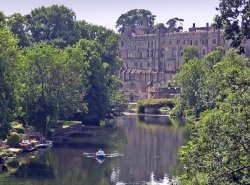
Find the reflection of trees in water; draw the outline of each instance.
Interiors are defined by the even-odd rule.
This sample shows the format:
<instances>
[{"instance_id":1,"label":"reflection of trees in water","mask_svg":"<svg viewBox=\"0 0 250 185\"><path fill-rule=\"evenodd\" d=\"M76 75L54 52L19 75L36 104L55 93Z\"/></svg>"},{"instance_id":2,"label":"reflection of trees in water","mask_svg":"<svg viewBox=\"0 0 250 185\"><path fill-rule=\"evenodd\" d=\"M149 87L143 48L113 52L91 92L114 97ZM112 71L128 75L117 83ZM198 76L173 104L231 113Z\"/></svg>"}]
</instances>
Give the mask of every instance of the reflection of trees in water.
<instances>
[{"instance_id":1,"label":"reflection of trees in water","mask_svg":"<svg viewBox=\"0 0 250 185\"><path fill-rule=\"evenodd\" d=\"M17 170L14 174L15 177L19 179L19 178L24 179L24 178L33 179L51 179L55 178L56 174L56 169L53 167L56 166L52 164L52 160L53 161L50 156L51 156L49 150L40 150L33 153L33 155L35 155L35 158L32 157L32 154L32 153L28 154L25 156L19 161L19 165ZM44 155L45 153L46 151L46 155Z\"/></svg>"},{"instance_id":2,"label":"reflection of trees in water","mask_svg":"<svg viewBox=\"0 0 250 185\"><path fill-rule=\"evenodd\" d=\"M185 129L171 126L167 127L166 125L170 125L172 124L167 122L170 121L167 117L159 117L143 118L152 124L146 124L141 121L140 120L140 124L135 116L128 116L124 117L121 117L118 122L119 126L123 129L126 135L127 143L127 147L125 155L122 159L120 167L121 169L120 175L122 180L126 182L138 182L148 180L150 176L151 172L154 172L156 179L163 179L165 174L171 174L175 167L178 163L177 155L179 147L183 144L184 140L184 135ZM163 119L162 120L163 125L153 123L158 123L159 119Z\"/></svg>"},{"instance_id":3,"label":"reflection of trees in water","mask_svg":"<svg viewBox=\"0 0 250 185\"><path fill-rule=\"evenodd\" d=\"M55 164L57 169L56 172L57 178L52 183L56 185L67 184L78 185L86 184L90 185L103 184L109 184L109 178L107 178L111 172L112 168L118 164L119 158L112 158L114 159L107 158L101 165L93 158L87 158L83 156L83 152L96 152L100 146L104 146L101 148L106 152L110 152L123 150L124 142L124 136L120 130L116 128L94 128L96 129L86 127L86 128L79 132L71 135L67 143L58 144L56 148L53 148L53 157L56 157L58 162ZM74 146L69 146L71 144Z\"/></svg>"},{"instance_id":4,"label":"reflection of trees in water","mask_svg":"<svg viewBox=\"0 0 250 185\"><path fill-rule=\"evenodd\" d=\"M86 128L78 133L72 134L66 141L64 140L55 147L47 150L38 150L34 153L27 154L27 160L21 164L19 160L19 167L15 175L11 180L6 178L7 185L12 184L25 184L26 181L37 185L72 185L80 185L84 184L93 185L108 185L123 181L132 184L132 182L150 181L150 176L153 171L155 179L163 179L165 174L170 173L178 163L176 157L178 148L182 143L184 139L183 133L186 130L182 127L178 127L178 123L171 125L165 119L161 124L161 120L147 117L139 122L135 116L127 116L116 119L119 128L100 128L98 129ZM87 158L83 156L83 152L95 152L99 149L98 144L104 144L105 148L101 148L107 153L118 151L125 154L123 157L113 158L107 158L101 165L93 158ZM75 145L70 147L70 144ZM34 155L34 158L29 158Z\"/></svg>"}]
</instances>

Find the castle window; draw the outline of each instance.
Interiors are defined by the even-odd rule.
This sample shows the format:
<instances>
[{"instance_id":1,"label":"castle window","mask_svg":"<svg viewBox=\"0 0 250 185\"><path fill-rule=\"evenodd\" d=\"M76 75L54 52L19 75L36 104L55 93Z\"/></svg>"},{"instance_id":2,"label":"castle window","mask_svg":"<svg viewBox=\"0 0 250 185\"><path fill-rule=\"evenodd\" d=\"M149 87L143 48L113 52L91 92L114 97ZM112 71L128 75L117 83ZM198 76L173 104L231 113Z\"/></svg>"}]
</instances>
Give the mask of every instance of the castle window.
<instances>
[{"instance_id":1,"label":"castle window","mask_svg":"<svg viewBox=\"0 0 250 185\"><path fill-rule=\"evenodd\" d=\"M183 56L183 50L182 47L179 51L179 56Z\"/></svg>"},{"instance_id":2,"label":"castle window","mask_svg":"<svg viewBox=\"0 0 250 185\"><path fill-rule=\"evenodd\" d=\"M176 57L176 49L174 47L172 50L172 56L175 57Z\"/></svg>"},{"instance_id":3,"label":"castle window","mask_svg":"<svg viewBox=\"0 0 250 185\"><path fill-rule=\"evenodd\" d=\"M204 45L204 39L202 39L202 45Z\"/></svg>"},{"instance_id":4,"label":"castle window","mask_svg":"<svg viewBox=\"0 0 250 185\"><path fill-rule=\"evenodd\" d=\"M122 40L121 42L121 47L125 46L124 45L124 42Z\"/></svg>"},{"instance_id":5,"label":"castle window","mask_svg":"<svg viewBox=\"0 0 250 185\"><path fill-rule=\"evenodd\" d=\"M208 39L206 39L206 44L208 44Z\"/></svg>"},{"instance_id":6,"label":"castle window","mask_svg":"<svg viewBox=\"0 0 250 185\"><path fill-rule=\"evenodd\" d=\"M140 67L142 67L143 66L141 61L140 63Z\"/></svg>"},{"instance_id":7,"label":"castle window","mask_svg":"<svg viewBox=\"0 0 250 185\"><path fill-rule=\"evenodd\" d=\"M179 44L179 40L178 41L177 39L176 44Z\"/></svg>"},{"instance_id":8,"label":"castle window","mask_svg":"<svg viewBox=\"0 0 250 185\"><path fill-rule=\"evenodd\" d=\"M150 46L150 42L148 42L148 49Z\"/></svg>"},{"instance_id":9,"label":"castle window","mask_svg":"<svg viewBox=\"0 0 250 185\"><path fill-rule=\"evenodd\" d=\"M203 55L205 55L205 49L203 49Z\"/></svg>"},{"instance_id":10,"label":"castle window","mask_svg":"<svg viewBox=\"0 0 250 185\"><path fill-rule=\"evenodd\" d=\"M183 40L183 44L185 45L185 40Z\"/></svg>"},{"instance_id":11,"label":"castle window","mask_svg":"<svg viewBox=\"0 0 250 185\"><path fill-rule=\"evenodd\" d=\"M133 57L132 52L133 51L128 51L128 58L132 58Z\"/></svg>"},{"instance_id":12,"label":"castle window","mask_svg":"<svg viewBox=\"0 0 250 185\"><path fill-rule=\"evenodd\" d=\"M138 63L136 61L135 63L135 67L138 67Z\"/></svg>"},{"instance_id":13,"label":"castle window","mask_svg":"<svg viewBox=\"0 0 250 185\"><path fill-rule=\"evenodd\" d=\"M213 39L213 44L216 44L216 39Z\"/></svg>"},{"instance_id":14,"label":"castle window","mask_svg":"<svg viewBox=\"0 0 250 185\"><path fill-rule=\"evenodd\" d=\"M153 47L153 40L151 43L151 47Z\"/></svg>"},{"instance_id":15,"label":"castle window","mask_svg":"<svg viewBox=\"0 0 250 185\"><path fill-rule=\"evenodd\" d=\"M169 45L171 45L171 39L169 42Z\"/></svg>"},{"instance_id":16,"label":"castle window","mask_svg":"<svg viewBox=\"0 0 250 185\"><path fill-rule=\"evenodd\" d=\"M151 52L151 57L153 57L153 49Z\"/></svg>"},{"instance_id":17,"label":"castle window","mask_svg":"<svg viewBox=\"0 0 250 185\"><path fill-rule=\"evenodd\" d=\"M149 50L147 50L147 57L149 57Z\"/></svg>"},{"instance_id":18,"label":"castle window","mask_svg":"<svg viewBox=\"0 0 250 185\"><path fill-rule=\"evenodd\" d=\"M161 57L164 57L164 52L165 51L161 50Z\"/></svg>"},{"instance_id":19,"label":"castle window","mask_svg":"<svg viewBox=\"0 0 250 185\"><path fill-rule=\"evenodd\" d=\"M190 45L192 45L192 40L190 40Z\"/></svg>"}]
</instances>

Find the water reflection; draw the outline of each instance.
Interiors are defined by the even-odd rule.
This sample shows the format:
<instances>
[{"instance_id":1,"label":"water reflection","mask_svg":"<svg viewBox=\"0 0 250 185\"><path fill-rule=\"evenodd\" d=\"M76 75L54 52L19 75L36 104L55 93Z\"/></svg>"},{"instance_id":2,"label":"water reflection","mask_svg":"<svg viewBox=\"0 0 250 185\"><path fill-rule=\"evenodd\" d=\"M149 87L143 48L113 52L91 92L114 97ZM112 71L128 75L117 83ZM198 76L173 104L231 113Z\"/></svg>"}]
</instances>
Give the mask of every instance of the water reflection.
<instances>
[{"instance_id":1,"label":"water reflection","mask_svg":"<svg viewBox=\"0 0 250 185\"><path fill-rule=\"evenodd\" d=\"M33 153L27 154L20 160L8 164L9 172L0 174L0 184L11 185L11 184L20 185L28 184L35 185L78 185L82 184L91 185L136 184L177 184L174 177L178 175L181 167L177 159L177 153L179 148L185 141L185 130L182 121L172 120L167 117L159 117L145 116L141 117L133 116L124 116L115 120L113 126L108 128L90 127L83 127L83 129L71 134L67 137L63 137L55 138L53 148L43 150L39 150ZM93 154L101 147L105 152L111 156L102 161L98 161L93 157L88 157L82 154ZM120 154L115 156L112 154Z\"/></svg>"},{"instance_id":2,"label":"water reflection","mask_svg":"<svg viewBox=\"0 0 250 185\"><path fill-rule=\"evenodd\" d=\"M124 156L120 163L120 167L122 170L120 173L120 179L123 179L124 182L130 182L135 183L145 181L150 181L151 175L153 171L155 181L163 179L168 174L175 175L176 166L178 166L178 162L177 157L178 148L183 144L184 140L184 134L185 130L184 127L177 127L171 123L171 121L168 117L156 116L147 116L136 118L132 116L128 116L119 118L118 124L122 129L125 133L127 142L125 151ZM181 121L178 125L182 125Z\"/></svg>"}]
</instances>

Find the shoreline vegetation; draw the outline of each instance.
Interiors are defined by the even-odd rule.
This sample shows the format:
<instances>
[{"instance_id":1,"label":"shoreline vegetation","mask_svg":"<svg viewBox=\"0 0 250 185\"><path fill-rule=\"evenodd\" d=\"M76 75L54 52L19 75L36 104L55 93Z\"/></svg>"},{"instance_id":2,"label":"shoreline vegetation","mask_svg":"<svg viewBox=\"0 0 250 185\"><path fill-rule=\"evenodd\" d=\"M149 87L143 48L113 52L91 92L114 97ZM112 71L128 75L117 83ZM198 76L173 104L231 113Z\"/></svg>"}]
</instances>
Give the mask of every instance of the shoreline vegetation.
<instances>
[{"instance_id":1,"label":"shoreline vegetation","mask_svg":"<svg viewBox=\"0 0 250 185\"><path fill-rule=\"evenodd\" d=\"M9 136L13 142L13 148L18 143L19 137L27 129L32 129L39 135L45 137L49 137L53 128L58 126L58 120L70 120L79 121L89 125L99 125L102 120L113 118L121 114L127 107L127 100L121 89L122 85L117 76L119 70L122 62L119 57L119 50L118 45L119 35L113 31L102 26L94 25L83 20L77 20L74 11L62 5L54 5L52 6L35 8L27 15L16 13L10 16L7 16L0 12L0 78L1 85L0 92L0 139L4 140ZM70 122L62 126L65 128L70 128ZM17 125L11 125L14 121ZM18 134L13 133L15 130Z\"/></svg>"}]
</instances>

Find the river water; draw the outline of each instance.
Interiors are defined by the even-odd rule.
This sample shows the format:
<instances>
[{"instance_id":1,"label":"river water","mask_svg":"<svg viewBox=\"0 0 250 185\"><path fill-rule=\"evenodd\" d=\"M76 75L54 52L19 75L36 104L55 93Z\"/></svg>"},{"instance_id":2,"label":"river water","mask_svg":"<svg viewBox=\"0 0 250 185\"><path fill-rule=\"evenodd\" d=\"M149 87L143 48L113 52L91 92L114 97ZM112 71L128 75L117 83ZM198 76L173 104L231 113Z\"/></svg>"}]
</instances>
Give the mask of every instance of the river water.
<instances>
[{"instance_id":1,"label":"river water","mask_svg":"<svg viewBox=\"0 0 250 185\"><path fill-rule=\"evenodd\" d=\"M176 120L161 116L132 116L123 116L111 121L108 127L90 127L84 126L82 129L70 134L69 136L55 138L53 147L48 149L40 149L22 156L19 160L15 160L8 164L8 172L0 173L0 184L7 185L97 185L150 184L178 184L175 177L181 174L182 167L177 157L178 149L185 143L186 131L183 121ZM90 155L101 149L110 155L103 160L98 160Z\"/></svg>"}]
</instances>

